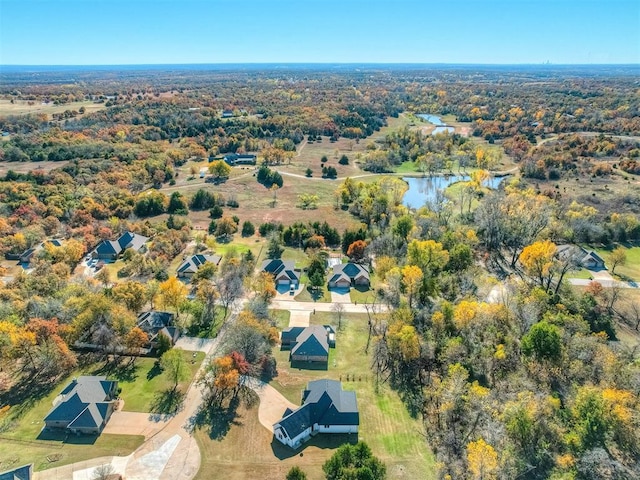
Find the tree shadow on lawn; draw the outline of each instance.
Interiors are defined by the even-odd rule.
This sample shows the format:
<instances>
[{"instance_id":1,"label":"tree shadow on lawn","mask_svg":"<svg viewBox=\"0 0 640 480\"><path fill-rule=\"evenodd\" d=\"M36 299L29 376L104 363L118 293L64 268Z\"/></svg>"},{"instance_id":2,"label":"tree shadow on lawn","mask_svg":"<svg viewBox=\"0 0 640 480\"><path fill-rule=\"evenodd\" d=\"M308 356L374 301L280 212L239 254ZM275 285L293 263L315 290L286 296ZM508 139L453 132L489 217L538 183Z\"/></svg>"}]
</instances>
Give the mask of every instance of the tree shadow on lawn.
<instances>
[{"instance_id":1,"label":"tree shadow on lawn","mask_svg":"<svg viewBox=\"0 0 640 480\"><path fill-rule=\"evenodd\" d=\"M19 418L32 408L39 401L51 393L53 389L58 387L57 379L46 379L37 375L22 375L18 382L14 383L7 391L0 393L0 405L11 405L11 416L15 418Z\"/></svg>"},{"instance_id":2,"label":"tree shadow on lawn","mask_svg":"<svg viewBox=\"0 0 640 480\"><path fill-rule=\"evenodd\" d=\"M156 393L150 407L150 418L157 421L166 419L173 416L184 409L184 403L185 393L175 389L168 389L157 393Z\"/></svg>"},{"instance_id":3,"label":"tree shadow on lawn","mask_svg":"<svg viewBox=\"0 0 640 480\"><path fill-rule=\"evenodd\" d=\"M311 438L295 450L283 444L274 437L272 439L271 446L274 456L280 460L284 460L291 457L304 455L304 450L308 447L314 447L322 449L336 449L342 445L347 443L354 444L358 443L358 434L318 434Z\"/></svg>"},{"instance_id":4,"label":"tree shadow on lawn","mask_svg":"<svg viewBox=\"0 0 640 480\"><path fill-rule=\"evenodd\" d=\"M133 362L122 363L119 358L113 361L108 361L101 367L91 372L95 375L103 375L120 381L129 382L134 382L138 377L138 369L139 365Z\"/></svg>"},{"instance_id":5,"label":"tree shadow on lawn","mask_svg":"<svg viewBox=\"0 0 640 480\"><path fill-rule=\"evenodd\" d=\"M251 390L247 388L241 388L237 394L229 399L225 406L225 399L221 402L216 401L211 404L203 402L198 411L194 416L189 419L189 425L188 430L191 431L196 428L202 428L207 429L209 437L213 440L222 441L233 425L242 426L237 410L242 402L246 408L251 408L257 404L259 400L257 395Z\"/></svg>"},{"instance_id":6,"label":"tree shadow on lawn","mask_svg":"<svg viewBox=\"0 0 640 480\"><path fill-rule=\"evenodd\" d=\"M150 380L157 376L161 374L163 370L158 359L154 363L152 368L147 372L146 379Z\"/></svg>"}]
</instances>

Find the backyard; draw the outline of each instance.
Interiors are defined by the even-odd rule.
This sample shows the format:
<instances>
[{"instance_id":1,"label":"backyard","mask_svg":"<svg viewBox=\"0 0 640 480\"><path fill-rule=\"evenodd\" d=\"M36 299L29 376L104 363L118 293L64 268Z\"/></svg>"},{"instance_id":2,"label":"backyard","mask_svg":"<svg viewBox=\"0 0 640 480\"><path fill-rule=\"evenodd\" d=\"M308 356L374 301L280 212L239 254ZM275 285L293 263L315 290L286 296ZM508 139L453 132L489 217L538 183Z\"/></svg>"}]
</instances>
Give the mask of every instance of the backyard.
<instances>
[{"instance_id":1,"label":"backyard","mask_svg":"<svg viewBox=\"0 0 640 480\"><path fill-rule=\"evenodd\" d=\"M68 376L53 384L32 383L27 379L12 390L13 398L5 396L1 400L3 405L12 405L2 409L0 415L0 470L32 462L37 471L102 456L127 455L143 444L144 436L103 434L99 435L68 436L63 433L42 431L43 421L60 391L74 377L81 375L106 375L111 379L118 379L124 406L123 410L136 412L167 413L176 408L181 396L171 395L171 403L166 400L174 385L169 379L155 364L155 358L138 358L135 363L129 363L127 358L117 367L109 364L91 362L79 368ZM204 358L204 354L184 351L183 355L189 368L190 379L178 385L177 392L185 392Z\"/></svg>"},{"instance_id":2,"label":"backyard","mask_svg":"<svg viewBox=\"0 0 640 480\"><path fill-rule=\"evenodd\" d=\"M341 380L345 389L356 391L361 421L358 439L368 443L375 454L387 464L388 479L405 478L435 479L435 466L433 457L421 433L421 422L409 415L397 393L382 384L376 389L369 363L369 355L364 352L367 339L367 316L362 314L344 314L343 327L336 335L337 348L331 350L328 370L291 369L288 360L289 352L275 349L274 353L278 363L278 374L270 383L294 404L299 404L301 391L309 381L321 378ZM212 471L224 471L225 478L238 479L261 477L266 480L283 478L292 466L297 465L303 469L310 480L323 479L322 465L342 442L356 440L345 435L315 437L300 450L294 451L273 440L272 435L258 421L258 406L240 407L230 421L230 428L222 438L214 438L204 429L197 430L196 436L202 455L202 466L197 479L207 479ZM337 324L333 313L319 312L311 315L310 324Z\"/></svg>"}]
</instances>

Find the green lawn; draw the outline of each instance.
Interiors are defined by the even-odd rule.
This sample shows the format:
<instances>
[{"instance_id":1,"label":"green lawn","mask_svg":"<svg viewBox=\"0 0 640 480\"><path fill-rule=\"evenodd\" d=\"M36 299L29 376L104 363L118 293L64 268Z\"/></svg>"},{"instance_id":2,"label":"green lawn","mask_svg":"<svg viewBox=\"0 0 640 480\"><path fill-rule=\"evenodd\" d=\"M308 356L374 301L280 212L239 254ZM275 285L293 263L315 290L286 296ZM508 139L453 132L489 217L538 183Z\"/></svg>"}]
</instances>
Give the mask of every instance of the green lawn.
<instances>
[{"instance_id":1,"label":"green lawn","mask_svg":"<svg viewBox=\"0 0 640 480\"><path fill-rule=\"evenodd\" d=\"M33 462L36 470L41 470L101 456L116 455L128 455L144 442L144 436L103 434L99 436L66 437L62 435L40 434L44 424L43 420L52 407L53 401L73 376L77 376L81 372L76 372L57 384L46 387L46 394L39 398L31 398L19 405L14 405L6 412L0 416L0 471L11 467Z\"/></svg>"},{"instance_id":2,"label":"green lawn","mask_svg":"<svg viewBox=\"0 0 640 480\"><path fill-rule=\"evenodd\" d=\"M571 271L567 273L566 278L585 279L593 279L592 274L588 269L582 268L579 270L575 271Z\"/></svg>"},{"instance_id":3,"label":"green lawn","mask_svg":"<svg viewBox=\"0 0 640 480\"><path fill-rule=\"evenodd\" d=\"M328 289L326 284L320 288L310 292L307 280L303 277L302 282L303 284L307 284L303 290L298 294L296 295L295 300L299 302L316 302L331 303L331 295Z\"/></svg>"},{"instance_id":4,"label":"green lawn","mask_svg":"<svg viewBox=\"0 0 640 480\"><path fill-rule=\"evenodd\" d=\"M132 367L120 369L113 372L111 376L119 380L119 385L122 389L121 398L125 401L123 410L137 412L151 412L155 410L155 405L158 400L158 395L173 388L173 384L165 373L155 366L156 358L138 358ZM177 389L183 392L187 389L204 358L204 353L198 351L194 358L192 352L183 350L183 356L189 368L190 374L189 380L180 383ZM98 373L102 370L94 368L92 373Z\"/></svg>"},{"instance_id":5,"label":"green lawn","mask_svg":"<svg viewBox=\"0 0 640 480\"><path fill-rule=\"evenodd\" d=\"M286 310L281 310L271 309L270 312L271 316L276 323L276 327L280 330L288 328L290 319L290 311Z\"/></svg>"},{"instance_id":6,"label":"green lawn","mask_svg":"<svg viewBox=\"0 0 640 480\"><path fill-rule=\"evenodd\" d=\"M626 261L625 265L618 265L615 269L615 275L619 276L622 280L640 281L640 246L635 246L615 245L614 247L605 249L601 248L594 248L593 250L605 260L606 267L611 271L610 256L612 251L619 246L623 246L626 250ZM588 250L592 248L584 246Z\"/></svg>"},{"instance_id":7,"label":"green lawn","mask_svg":"<svg viewBox=\"0 0 640 480\"><path fill-rule=\"evenodd\" d=\"M270 383L291 401L297 404L300 402L300 393L309 381L322 378L328 378L342 381L344 389L356 391L361 420L359 438L370 445L375 455L379 456L387 465L388 478L419 478L424 479L435 478L435 466L433 457L421 433L421 420L411 418L396 392L383 385L376 391L373 377L370 366L370 354L365 353L368 331L366 314L344 314L343 329L336 334L336 348L330 350L328 370L311 370L291 368L288 361L289 351L274 351L278 364L278 376ZM336 324L334 313L328 312L318 312L311 315L311 324ZM306 448L303 455L317 454L315 450L308 453ZM311 478L321 478L316 470Z\"/></svg>"}]
</instances>

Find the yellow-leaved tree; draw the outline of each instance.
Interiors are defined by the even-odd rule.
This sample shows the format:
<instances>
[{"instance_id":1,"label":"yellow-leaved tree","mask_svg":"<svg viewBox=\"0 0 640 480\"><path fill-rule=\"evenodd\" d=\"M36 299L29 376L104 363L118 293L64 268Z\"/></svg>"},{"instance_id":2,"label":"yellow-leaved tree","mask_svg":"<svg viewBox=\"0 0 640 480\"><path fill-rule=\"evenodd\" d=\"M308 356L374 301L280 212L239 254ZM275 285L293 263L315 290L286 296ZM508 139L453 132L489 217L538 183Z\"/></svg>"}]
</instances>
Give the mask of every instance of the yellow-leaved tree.
<instances>
[{"instance_id":1,"label":"yellow-leaved tree","mask_svg":"<svg viewBox=\"0 0 640 480\"><path fill-rule=\"evenodd\" d=\"M467 445L467 453L468 471L471 479L478 480L489 480L497 478L498 464L498 457L496 452L492 446L486 443L484 439L480 438L479 440L471 442Z\"/></svg>"}]
</instances>

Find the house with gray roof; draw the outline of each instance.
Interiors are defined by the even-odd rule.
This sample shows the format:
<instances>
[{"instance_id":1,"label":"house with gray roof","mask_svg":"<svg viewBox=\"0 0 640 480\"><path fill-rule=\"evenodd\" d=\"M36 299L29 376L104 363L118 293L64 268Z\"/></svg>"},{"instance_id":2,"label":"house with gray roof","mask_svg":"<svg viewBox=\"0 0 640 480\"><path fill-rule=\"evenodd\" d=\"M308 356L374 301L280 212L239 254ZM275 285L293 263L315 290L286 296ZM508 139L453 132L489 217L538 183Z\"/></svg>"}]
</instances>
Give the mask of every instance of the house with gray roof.
<instances>
[{"instance_id":1,"label":"house with gray roof","mask_svg":"<svg viewBox=\"0 0 640 480\"><path fill-rule=\"evenodd\" d=\"M349 263L333 265L333 274L329 279L329 287L334 288L349 288L353 286L364 286L368 287L370 284L370 275L369 271L365 266L358 264L349 262Z\"/></svg>"},{"instance_id":2,"label":"house with gray roof","mask_svg":"<svg viewBox=\"0 0 640 480\"><path fill-rule=\"evenodd\" d=\"M22 466L2 472L0 472L0 480L31 480L33 475L33 464L30 464Z\"/></svg>"},{"instance_id":3,"label":"house with gray roof","mask_svg":"<svg viewBox=\"0 0 640 480\"><path fill-rule=\"evenodd\" d=\"M302 395L302 406L293 411L287 408L282 418L273 427L275 438L283 444L295 449L300 446L312 436L321 433L325 434L336 433L358 433L359 423L359 413L355 392L342 390L341 382L334 380L323 379L309 382Z\"/></svg>"},{"instance_id":4,"label":"house with gray roof","mask_svg":"<svg viewBox=\"0 0 640 480\"><path fill-rule=\"evenodd\" d=\"M281 343L282 349L290 349L290 360L292 363L296 362L301 362L319 364L317 363L328 364L329 348L335 348L335 331L330 325L320 326L315 326L306 327L291 327L282 331L281 338ZM303 366L299 363L295 366Z\"/></svg>"},{"instance_id":5,"label":"house with gray roof","mask_svg":"<svg viewBox=\"0 0 640 480\"><path fill-rule=\"evenodd\" d=\"M561 260L573 262L578 268L580 266L592 270L601 270L606 268L604 260L594 251L589 251L582 247L576 245L565 244L557 246L557 255Z\"/></svg>"},{"instance_id":6,"label":"house with gray roof","mask_svg":"<svg viewBox=\"0 0 640 480\"><path fill-rule=\"evenodd\" d=\"M45 418L45 428L54 429L64 429L72 433L83 434L99 434L106 424L115 408L118 388L118 382L108 380L103 376L81 376L72 380L70 384L65 387L54 402L54 406Z\"/></svg>"},{"instance_id":7,"label":"house with gray roof","mask_svg":"<svg viewBox=\"0 0 640 480\"><path fill-rule=\"evenodd\" d=\"M280 259L269 259L264 261L261 266L261 270L269 273L273 275L276 285L284 285L288 286L293 285L298 286L300 279L300 270L295 268L295 261L284 261Z\"/></svg>"},{"instance_id":8,"label":"house with gray roof","mask_svg":"<svg viewBox=\"0 0 640 480\"><path fill-rule=\"evenodd\" d=\"M224 156L224 160L227 164L231 166L242 165L256 165L257 159L256 155L252 154L241 154L231 153Z\"/></svg>"},{"instance_id":9,"label":"house with gray roof","mask_svg":"<svg viewBox=\"0 0 640 480\"><path fill-rule=\"evenodd\" d=\"M98 245L91 253L92 258L115 261L126 249L131 249L136 252L142 250L149 238L132 232L126 232L115 241L103 240Z\"/></svg>"},{"instance_id":10,"label":"house with gray roof","mask_svg":"<svg viewBox=\"0 0 640 480\"><path fill-rule=\"evenodd\" d=\"M136 326L148 335L149 341L147 348L152 349L158 347L160 335L164 335L169 339L172 347L180 337L180 330L174 323L174 314L169 312L152 310L140 313L138 317Z\"/></svg>"},{"instance_id":11,"label":"house with gray roof","mask_svg":"<svg viewBox=\"0 0 640 480\"><path fill-rule=\"evenodd\" d=\"M217 266L221 262L221 257L217 255L195 254L186 258L177 270L177 277L182 278L192 278L205 263L212 263Z\"/></svg>"}]
</instances>

